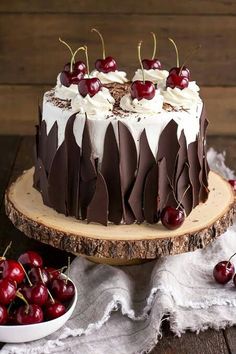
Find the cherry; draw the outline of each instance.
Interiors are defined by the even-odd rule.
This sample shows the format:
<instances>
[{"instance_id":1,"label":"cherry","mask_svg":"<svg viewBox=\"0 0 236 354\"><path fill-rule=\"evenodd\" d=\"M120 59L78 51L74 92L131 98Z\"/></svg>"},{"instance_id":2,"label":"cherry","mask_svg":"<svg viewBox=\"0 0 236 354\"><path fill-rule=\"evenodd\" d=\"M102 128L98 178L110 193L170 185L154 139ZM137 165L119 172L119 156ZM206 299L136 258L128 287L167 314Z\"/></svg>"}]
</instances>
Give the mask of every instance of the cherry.
<instances>
[{"instance_id":1,"label":"cherry","mask_svg":"<svg viewBox=\"0 0 236 354\"><path fill-rule=\"evenodd\" d=\"M163 225L164 226L170 230L174 230L180 227L183 223L185 219L185 214L183 209L179 208L175 208L170 206L167 206L162 210L161 215L161 221Z\"/></svg>"},{"instance_id":2,"label":"cherry","mask_svg":"<svg viewBox=\"0 0 236 354\"><path fill-rule=\"evenodd\" d=\"M234 179L230 179L232 180L228 180L228 181L232 187L235 192L236 192L236 180Z\"/></svg>"},{"instance_id":3,"label":"cherry","mask_svg":"<svg viewBox=\"0 0 236 354\"><path fill-rule=\"evenodd\" d=\"M53 280L51 286L51 290L56 299L63 302L68 301L72 299L75 293L75 289L74 284L68 279L58 278Z\"/></svg>"},{"instance_id":4,"label":"cherry","mask_svg":"<svg viewBox=\"0 0 236 354\"><path fill-rule=\"evenodd\" d=\"M61 270L53 268L54 267L47 267L46 270L48 273L50 278L50 282L51 281L59 277L61 273Z\"/></svg>"},{"instance_id":5,"label":"cherry","mask_svg":"<svg viewBox=\"0 0 236 354\"><path fill-rule=\"evenodd\" d=\"M0 304L0 325L2 325L6 323L8 318L8 314L7 310L5 306Z\"/></svg>"},{"instance_id":6,"label":"cherry","mask_svg":"<svg viewBox=\"0 0 236 354\"><path fill-rule=\"evenodd\" d=\"M61 302L50 299L47 303L46 303L44 312L46 320L51 320L57 318L61 316L66 312L66 308Z\"/></svg>"},{"instance_id":7,"label":"cherry","mask_svg":"<svg viewBox=\"0 0 236 354\"><path fill-rule=\"evenodd\" d=\"M155 58L156 52L156 37L155 33L151 32L151 33L153 37L153 51L152 58L150 59L144 59L142 60L143 68L148 70L151 69L161 69L162 66L160 61L159 60Z\"/></svg>"},{"instance_id":8,"label":"cherry","mask_svg":"<svg viewBox=\"0 0 236 354\"><path fill-rule=\"evenodd\" d=\"M78 85L78 89L80 94L84 97L88 94L91 98L92 97L101 90L102 86L101 81L97 78L84 78L82 79L81 79Z\"/></svg>"},{"instance_id":9,"label":"cherry","mask_svg":"<svg viewBox=\"0 0 236 354\"><path fill-rule=\"evenodd\" d=\"M65 71L63 71L61 72L60 77L61 84L67 87L68 87L72 84L78 84L85 74L77 72L72 71L72 72L63 70Z\"/></svg>"},{"instance_id":10,"label":"cherry","mask_svg":"<svg viewBox=\"0 0 236 354\"><path fill-rule=\"evenodd\" d=\"M17 309L16 314L16 319L18 324L25 325L39 323L43 321L43 312L40 306L39 306L35 304L31 304L29 305L23 305Z\"/></svg>"},{"instance_id":11,"label":"cherry","mask_svg":"<svg viewBox=\"0 0 236 354\"><path fill-rule=\"evenodd\" d=\"M22 282L25 277L25 273L23 268L21 264L18 262L14 260L8 259L9 260L5 260L1 265L2 269L2 278L7 278L13 281L15 281L19 284Z\"/></svg>"},{"instance_id":12,"label":"cherry","mask_svg":"<svg viewBox=\"0 0 236 354\"><path fill-rule=\"evenodd\" d=\"M174 67L170 69L169 74L170 76L170 74L173 75L171 74L177 75L181 75L182 77L186 77L189 81L190 79L190 70L185 66L181 66L183 67Z\"/></svg>"},{"instance_id":13,"label":"cherry","mask_svg":"<svg viewBox=\"0 0 236 354\"><path fill-rule=\"evenodd\" d=\"M36 304L40 306L43 306L46 302L48 298L48 291L47 287L43 284L42 283L38 283L31 286L24 286L21 290L21 292L27 301L32 304Z\"/></svg>"},{"instance_id":14,"label":"cherry","mask_svg":"<svg viewBox=\"0 0 236 354\"><path fill-rule=\"evenodd\" d=\"M94 28L90 31L95 32L99 35L102 43L103 59L97 59L95 63L95 68L100 72L106 73L113 72L117 70L117 64L114 58L110 56L106 57L105 53L105 49L104 40L102 34L96 29Z\"/></svg>"},{"instance_id":15,"label":"cherry","mask_svg":"<svg viewBox=\"0 0 236 354\"><path fill-rule=\"evenodd\" d=\"M225 284L231 280L234 274L235 268L234 270L234 265L229 261L221 261L215 266L213 271L213 275L216 281L221 284Z\"/></svg>"},{"instance_id":16,"label":"cherry","mask_svg":"<svg viewBox=\"0 0 236 354\"><path fill-rule=\"evenodd\" d=\"M31 251L27 251L19 256L18 261L19 262L24 266L35 267L41 267L43 266L43 262L42 258L37 252Z\"/></svg>"},{"instance_id":17,"label":"cherry","mask_svg":"<svg viewBox=\"0 0 236 354\"><path fill-rule=\"evenodd\" d=\"M82 61L77 61L75 62L73 67L75 72L80 73L84 74L83 75L87 73L87 69L85 63Z\"/></svg>"},{"instance_id":18,"label":"cherry","mask_svg":"<svg viewBox=\"0 0 236 354\"><path fill-rule=\"evenodd\" d=\"M166 83L166 87L169 87L173 89L176 88L182 89L181 90L189 86L189 82L188 78L183 76L174 74L170 74L167 78Z\"/></svg>"},{"instance_id":19,"label":"cherry","mask_svg":"<svg viewBox=\"0 0 236 354\"><path fill-rule=\"evenodd\" d=\"M16 309L13 309L15 310L9 312L9 308L8 310L7 324L10 325L15 325L17 324L16 315Z\"/></svg>"},{"instance_id":20,"label":"cherry","mask_svg":"<svg viewBox=\"0 0 236 354\"><path fill-rule=\"evenodd\" d=\"M32 267L28 274L30 281L34 284L38 283L42 283L46 285L49 283L50 279L50 277L46 269L44 268L36 267Z\"/></svg>"},{"instance_id":21,"label":"cherry","mask_svg":"<svg viewBox=\"0 0 236 354\"><path fill-rule=\"evenodd\" d=\"M136 99L140 100L144 98L144 99L151 100L155 95L155 88L154 84L150 81L146 81L136 80L132 83L131 88L131 95L132 99Z\"/></svg>"},{"instance_id":22,"label":"cherry","mask_svg":"<svg viewBox=\"0 0 236 354\"><path fill-rule=\"evenodd\" d=\"M5 278L0 280L0 304L6 305L10 303L15 298L16 294L16 286L14 282L7 278Z\"/></svg>"}]
</instances>

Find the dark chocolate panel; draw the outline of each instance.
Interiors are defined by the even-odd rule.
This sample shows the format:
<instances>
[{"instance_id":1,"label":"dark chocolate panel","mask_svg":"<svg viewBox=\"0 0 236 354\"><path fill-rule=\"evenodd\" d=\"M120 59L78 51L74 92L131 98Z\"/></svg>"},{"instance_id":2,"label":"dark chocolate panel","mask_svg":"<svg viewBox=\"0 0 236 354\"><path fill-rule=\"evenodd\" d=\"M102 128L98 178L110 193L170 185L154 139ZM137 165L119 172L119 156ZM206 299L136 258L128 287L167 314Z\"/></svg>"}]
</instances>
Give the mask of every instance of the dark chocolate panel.
<instances>
[{"instance_id":1,"label":"dark chocolate panel","mask_svg":"<svg viewBox=\"0 0 236 354\"><path fill-rule=\"evenodd\" d=\"M155 163L148 172L145 180L144 191L143 201L144 217L147 222L152 224L157 222L158 220L158 212L157 212L159 208L158 203L158 167L156 163Z\"/></svg>"},{"instance_id":2,"label":"dark chocolate panel","mask_svg":"<svg viewBox=\"0 0 236 354\"><path fill-rule=\"evenodd\" d=\"M198 141L197 141L190 143L188 146L188 155L189 173L190 181L192 186L193 198L193 207L197 206L199 203L199 196L201 185L199 177L201 169L201 168L198 157Z\"/></svg>"},{"instance_id":3,"label":"dark chocolate panel","mask_svg":"<svg viewBox=\"0 0 236 354\"><path fill-rule=\"evenodd\" d=\"M177 197L178 201L183 207L187 216L191 212L193 204L193 196L192 187L189 176L189 167L187 163L184 166L179 178L177 182Z\"/></svg>"}]
</instances>

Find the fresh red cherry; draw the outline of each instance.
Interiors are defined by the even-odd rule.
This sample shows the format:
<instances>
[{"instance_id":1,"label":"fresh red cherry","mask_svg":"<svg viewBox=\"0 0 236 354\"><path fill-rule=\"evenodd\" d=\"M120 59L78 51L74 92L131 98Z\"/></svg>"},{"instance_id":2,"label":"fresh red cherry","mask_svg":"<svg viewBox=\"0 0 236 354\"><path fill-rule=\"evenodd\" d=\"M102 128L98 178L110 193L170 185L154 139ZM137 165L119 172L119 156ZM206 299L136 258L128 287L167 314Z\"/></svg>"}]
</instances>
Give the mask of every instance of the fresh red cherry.
<instances>
[{"instance_id":1,"label":"fresh red cherry","mask_svg":"<svg viewBox=\"0 0 236 354\"><path fill-rule=\"evenodd\" d=\"M174 74L170 74L167 78L166 83L166 87L169 87L173 89L176 88L182 89L181 90L187 87L188 87L189 81L187 77L181 76Z\"/></svg>"},{"instance_id":2,"label":"fresh red cherry","mask_svg":"<svg viewBox=\"0 0 236 354\"><path fill-rule=\"evenodd\" d=\"M87 69L85 63L82 61L76 61L73 66L74 71L78 73L82 73L83 75L87 73Z\"/></svg>"},{"instance_id":3,"label":"fresh red cherry","mask_svg":"<svg viewBox=\"0 0 236 354\"><path fill-rule=\"evenodd\" d=\"M18 261L19 262L24 266L35 267L41 267L43 266L43 262L42 258L37 252L31 251L27 251L19 256Z\"/></svg>"},{"instance_id":4,"label":"fresh red cherry","mask_svg":"<svg viewBox=\"0 0 236 354\"><path fill-rule=\"evenodd\" d=\"M155 88L154 84L150 81L147 81L147 80L143 82L142 80L137 80L133 82L131 86L131 95L132 99L136 99L140 100L144 98L144 99L151 100L155 95Z\"/></svg>"},{"instance_id":5,"label":"fresh red cherry","mask_svg":"<svg viewBox=\"0 0 236 354\"><path fill-rule=\"evenodd\" d=\"M6 305L10 303L15 298L16 294L16 286L14 282L7 278L5 278L0 280L0 304Z\"/></svg>"},{"instance_id":6,"label":"fresh red cherry","mask_svg":"<svg viewBox=\"0 0 236 354\"><path fill-rule=\"evenodd\" d=\"M68 87L72 84L76 84L77 85L83 77L85 75L81 72L80 72L72 71L74 72L66 71L62 71L60 75L60 78L61 84L67 87Z\"/></svg>"},{"instance_id":7,"label":"fresh red cherry","mask_svg":"<svg viewBox=\"0 0 236 354\"><path fill-rule=\"evenodd\" d=\"M50 320L57 318L61 316L66 312L66 307L60 302L55 300L51 300L51 299L46 303L44 311L45 319Z\"/></svg>"},{"instance_id":8,"label":"fresh red cherry","mask_svg":"<svg viewBox=\"0 0 236 354\"><path fill-rule=\"evenodd\" d=\"M213 275L216 281L221 284L225 284L231 280L234 274L235 268L234 270L234 265L229 261L221 261L215 266L213 271Z\"/></svg>"},{"instance_id":9,"label":"fresh red cherry","mask_svg":"<svg viewBox=\"0 0 236 354\"><path fill-rule=\"evenodd\" d=\"M2 278L7 278L13 281L15 281L19 284L22 282L25 277L24 269L20 263L14 260L8 259L9 260L5 260L1 265L2 269Z\"/></svg>"},{"instance_id":10,"label":"fresh red cherry","mask_svg":"<svg viewBox=\"0 0 236 354\"><path fill-rule=\"evenodd\" d=\"M101 81L97 78L84 78L82 79L81 79L78 85L78 89L80 94L84 97L88 94L91 98L92 97L101 90L102 86Z\"/></svg>"},{"instance_id":11,"label":"fresh red cherry","mask_svg":"<svg viewBox=\"0 0 236 354\"><path fill-rule=\"evenodd\" d=\"M46 269L44 268L36 267L32 267L28 274L30 280L33 284L40 283L44 283L42 284L47 285L49 283L50 279L50 277Z\"/></svg>"},{"instance_id":12,"label":"fresh red cherry","mask_svg":"<svg viewBox=\"0 0 236 354\"><path fill-rule=\"evenodd\" d=\"M47 302L48 296L48 291L47 287L43 284L42 283L38 283L32 286L24 286L21 290L21 292L27 301L32 304L36 304L40 306L42 306Z\"/></svg>"},{"instance_id":13,"label":"fresh red cherry","mask_svg":"<svg viewBox=\"0 0 236 354\"><path fill-rule=\"evenodd\" d=\"M159 71L162 67L161 62L157 59L144 59L142 60L143 68L148 70L153 69L159 69Z\"/></svg>"},{"instance_id":14,"label":"fresh red cherry","mask_svg":"<svg viewBox=\"0 0 236 354\"><path fill-rule=\"evenodd\" d=\"M13 309L15 310L9 312L8 314L7 321L7 325L17 325L16 314L16 309Z\"/></svg>"},{"instance_id":15,"label":"fresh red cherry","mask_svg":"<svg viewBox=\"0 0 236 354\"><path fill-rule=\"evenodd\" d=\"M51 281L59 277L61 273L61 271L52 267L47 267L46 270L48 273L50 278L50 282Z\"/></svg>"},{"instance_id":16,"label":"fresh red cherry","mask_svg":"<svg viewBox=\"0 0 236 354\"><path fill-rule=\"evenodd\" d=\"M179 75L185 77L189 80L190 80L190 70L185 66L181 67L174 67L169 70L169 75L172 74Z\"/></svg>"},{"instance_id":17,"label":"fresh red cherry","mask_svg":"<svg viewBox=\"0 0 236 354\"><path fill-rule=\"evenodd\" d=\"M115 59L110 56L109 56L104 59L97 59L95 63L95 68L100 72L106 73L113 72L117 70L117 64L115 60Z\"/></svg>"},{"instance_id":18,"label":"fresh red cherry","mask_svg":"<svg viewBox=\"0 0 236 354\"><path fill-rule=\"evenodd\" d=\"M236 192L236 179L230 179L232 180L228 180L228 181L232 187L235 192Z\"/></svg>"},{"instance_id":19,"label":"fresh red cherry","mask_svg":"<svg viewBox=\"0 0 236 354\"><path fill-rule=\"evenodd\" d=\"M56 278L58 279L54 279L51 284L51 290L56 299L62 302L68 301L72 299L75 293L75 288L72 282L68 279L60 278Z\"/></svg>"},{"instance_id":20,"label":"fresh red cherry","mask_svg":"<svg viewBox=\"0 0 236 354\"><path fill-rule=\"evenodd\" d=\"M0 304L0 325L2 325L6 323L8 318L8 314L7 310L5 306Z\"/></svg>"},{"instance_id":21,"label":"fresh red cherry","mask_svg":"<svg viewBox=\"0 0 236 354\"><path fill-rule=\"evenodd\" d=\"M25 325L39 323L43 321L43 313L42 308L35 304L31 304L29 305L24 305L18 308L16 312L16 319L18 324Z\"/></svg>"},{"instance_id":22,"label":"fresh red cherry","mask_svg":"<svg viewBox=\"0 0 236 354\"><path fill-rule=\"evenodd\" d=\"M174 230L180 227L183 223L185 219L185 215L184 210L179 208L179 209L169 206L167 206L162 210L161 215L161 221L163 225L164 226L168 229L170 230Z\"/></svg>"}]
</instances>

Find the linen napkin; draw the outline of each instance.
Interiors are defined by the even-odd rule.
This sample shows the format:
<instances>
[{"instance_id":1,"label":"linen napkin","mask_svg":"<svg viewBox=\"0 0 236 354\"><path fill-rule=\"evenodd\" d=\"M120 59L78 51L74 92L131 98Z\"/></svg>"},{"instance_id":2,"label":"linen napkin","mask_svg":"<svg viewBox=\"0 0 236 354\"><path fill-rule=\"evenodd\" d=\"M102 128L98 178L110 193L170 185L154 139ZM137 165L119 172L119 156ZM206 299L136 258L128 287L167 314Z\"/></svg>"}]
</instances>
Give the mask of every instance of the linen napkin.
<instances>
[{"instance_id":1,"label":"linen napkin","mask_svg":"<svg viewBox=\"0 0 236 354\"><path fill-rule=\"evenodd\" d=\"M213 280L212 273L213 267L218 261L228 259L236 250L236 222L230 229L209 246L204 249L178 255L161 258L141 265L116 267L107 265L94 264L81 257L77 257L72 263L70 275L78 288L78 303L72 316L65 326L53 334L43 339L29 343L13 345L6 344L0 352L4 354L17 353L31 354L42 353L113 354L135 354L148 353L161 338L161 325L163 316L168 316L171 330L179 336L187 330L199 332L208 328L220 329L230 325L236 324L236 290L232 282L224 286L218 284ZM208 153L208 159L211 169L216 171L228 179L235 178L233 171L226 167L224 162L225 156L210 149Z\"/></svg>"}]
</instances>

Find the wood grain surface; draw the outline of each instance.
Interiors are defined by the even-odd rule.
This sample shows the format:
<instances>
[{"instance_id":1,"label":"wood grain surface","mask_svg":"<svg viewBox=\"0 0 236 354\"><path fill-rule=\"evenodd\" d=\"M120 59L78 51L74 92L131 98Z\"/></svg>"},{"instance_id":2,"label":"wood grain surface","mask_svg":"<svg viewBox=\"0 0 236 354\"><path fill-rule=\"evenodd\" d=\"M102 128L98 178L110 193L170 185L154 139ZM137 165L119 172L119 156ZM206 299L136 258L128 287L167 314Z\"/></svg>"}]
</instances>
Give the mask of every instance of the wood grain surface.
<instances>
[{"instance_id":1,"label":"wood grain surface","mask_svg":"<svg viewBox=\"0 0 236 354\"><path fill-rule=\"evenodd\" d=\"M1 254L11 238L13 242L13 246L9 253L9 257L17 257L22 252L28 249L38 250L50 264L56 267L60 267L66 264L68 254L28 238L15 229L4 213L2 201L5 189L9 181L15 179L23 170L31 167L33 162L32 153L33 141L33 137L26 137L20 138L16 136L8 137L0 136L0 147L1 151L0 158L0 199L1 203L0 222L0 252ZM232 327L225 330L218 331L210 330L198 334L188 332L180 338L173 336L169 329L167 320L163 324L163 336L151 354L236 354L236 327ZM208 138L208 145L213 147L219 151L226 150L226 160L230 167L236 169L236 136L226 137L218 136L220 137L212 137ZM18 242L19 236L21 237L21 243ZM117 351L119 354L119 347Z\"/></svg>"}]
</instances>

